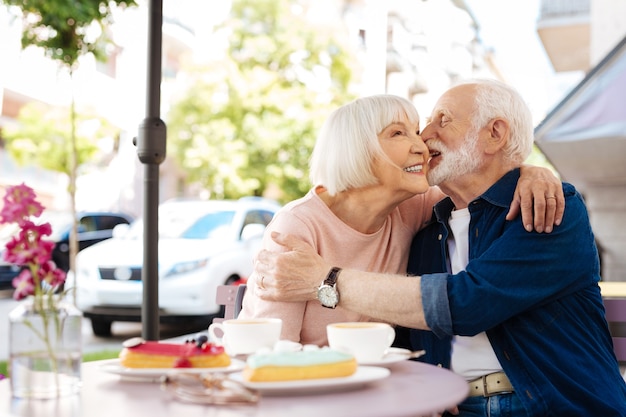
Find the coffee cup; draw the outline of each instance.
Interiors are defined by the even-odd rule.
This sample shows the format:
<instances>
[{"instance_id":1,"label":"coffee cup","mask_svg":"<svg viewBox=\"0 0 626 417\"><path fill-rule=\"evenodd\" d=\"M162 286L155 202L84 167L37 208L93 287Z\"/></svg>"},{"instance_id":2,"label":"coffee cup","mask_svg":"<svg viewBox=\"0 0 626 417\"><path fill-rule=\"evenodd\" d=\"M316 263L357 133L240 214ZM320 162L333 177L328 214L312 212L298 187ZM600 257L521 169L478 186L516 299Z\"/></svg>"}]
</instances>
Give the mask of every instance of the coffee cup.
<instances>
[{"instance_id":1,"label":"coffee cup","mask_svg":"<svg viewBox=\"0 0 626 417\"><path fill-rule=\"evenodd\" d=\"M342 322L327 325L327 335L330 348L352 354L359 363L375 362L381 360L384 355L393 342L395 337L395 332L392 326L386 323L376 322Z\"/></svg>"},{"instance_id":2,"label":"coffee cup","mask_svg":"<svg viewBox=\"0 0 626 417\"><path fill-rule=\"evenodd\" d=\"M211 324L208 329L209 339L212 342L223 346L229 355L250 354L262 349L273 349L276 343L279 341L282 327L282 320L277 318L255 318L251 319L231 319Z\"/></svg>"}]
</instances>

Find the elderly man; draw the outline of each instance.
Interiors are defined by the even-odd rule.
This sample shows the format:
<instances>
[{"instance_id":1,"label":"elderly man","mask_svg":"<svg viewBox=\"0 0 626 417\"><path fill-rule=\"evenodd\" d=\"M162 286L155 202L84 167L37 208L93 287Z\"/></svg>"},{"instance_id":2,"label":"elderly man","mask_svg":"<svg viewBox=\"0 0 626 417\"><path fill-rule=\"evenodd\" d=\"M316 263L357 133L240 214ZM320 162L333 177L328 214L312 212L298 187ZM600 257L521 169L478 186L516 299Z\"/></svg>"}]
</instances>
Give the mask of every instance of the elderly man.
<instances>
[{"instance_id":1,"label":"elderly man","mask_svg":"<svg viewBox=\"0 0 626 417\"><path fill-rule=\"evenodd\" d=\"M505 217L519 176L519 168L532 149L532 121L529 109L516 91L498 81L474 80L453 87L441 96L422 135L431 152L429 183L438 185L449 197L435 206L431 224L417 235L413 241L409 266L409 277L340 269L340 265L329 265L305 244L289 236L275 236L274 240L287 248L283 253L260 252L257 258L257 272L264 276L261 296L271 300L296 301L316 299L330 307L344 308L413 329L410 335L411 347L428 350L426 361L448 367L466 378L470 385L470 395L459 407L458 414L468 416L626 416L626 388L613 352L599 288L599 259L583 199L571 184L563 184L566 208L562 224L548 234L526 231L519 220L507 221Z\"/></svg>"}]
</instances>

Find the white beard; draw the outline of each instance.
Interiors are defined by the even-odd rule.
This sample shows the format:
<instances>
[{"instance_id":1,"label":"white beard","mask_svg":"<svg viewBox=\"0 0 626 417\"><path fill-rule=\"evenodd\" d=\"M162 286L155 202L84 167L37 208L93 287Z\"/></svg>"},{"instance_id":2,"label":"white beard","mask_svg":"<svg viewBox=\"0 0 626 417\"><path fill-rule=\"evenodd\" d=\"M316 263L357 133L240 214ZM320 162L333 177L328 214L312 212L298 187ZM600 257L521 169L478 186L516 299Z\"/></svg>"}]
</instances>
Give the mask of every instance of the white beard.
<instances>
[{"instance_id":1,"label":"white beard","mask_svg":"<svg viewBox=\"0 0 626 417\"><path fill-rule=\"evenodd\" d=\"M458 149L454 150L450 150L438 140L435 139L428 141L436 146L433 146L442 153L441 160L437 166L428 170L427 178L430 185L439 185L446 181L450 181L464 175L469 174L477 170L481 163L481 154L476 145L478 138L478 132L469 132L462 146Z\"/></svg>"}]
</instances>

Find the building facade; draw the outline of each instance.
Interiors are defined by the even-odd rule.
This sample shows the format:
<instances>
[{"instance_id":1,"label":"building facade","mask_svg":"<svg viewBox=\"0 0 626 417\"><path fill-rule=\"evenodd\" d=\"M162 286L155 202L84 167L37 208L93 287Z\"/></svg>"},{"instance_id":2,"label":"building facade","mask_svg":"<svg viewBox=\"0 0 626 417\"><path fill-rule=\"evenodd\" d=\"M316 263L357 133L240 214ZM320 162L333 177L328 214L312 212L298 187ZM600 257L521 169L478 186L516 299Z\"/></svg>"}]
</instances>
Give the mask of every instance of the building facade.
<instances>
[{"instance_id":1,"label":"building facade","mask_svg":"<svg viewBox=\"0 0 626 417\"><path fill-rule=\"evenodd\" d=\"M584 70L586 76L546 117L535 130L537 144L566 181L573 183L585 197L601 255L603 281L626 281L626 164L626 109L623 105L623 98L626 93L626 2L619 0L543 0L537 29L554 68L558 71Z\"/></svg>"}]
</instances>

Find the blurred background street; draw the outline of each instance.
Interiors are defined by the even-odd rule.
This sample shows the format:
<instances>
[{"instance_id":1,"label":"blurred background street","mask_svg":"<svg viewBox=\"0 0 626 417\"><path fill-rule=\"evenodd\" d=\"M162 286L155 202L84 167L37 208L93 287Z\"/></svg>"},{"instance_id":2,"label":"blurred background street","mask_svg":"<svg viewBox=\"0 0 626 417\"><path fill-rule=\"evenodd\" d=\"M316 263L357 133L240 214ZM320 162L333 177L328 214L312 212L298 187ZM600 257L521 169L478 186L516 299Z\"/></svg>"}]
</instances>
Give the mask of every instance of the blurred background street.
<instances>
[{"instance_id":1,"label":"blurred background street","mask_svg":"<svg viewBox=\"0 0 626 417\"><path fill-rule=\"evenodd\" d=\"M22 30L29 25L19 7L0 2L0 198L6 187L24 182L34 189L47 209L69 213L72 206L71 181L75 177L75 209L124 214L139 220L154 201L146 198L146 190L158 189L158 204L181 199L217 200L265 197L284 204L308 192L308 162L318 129L331 110L357 97L386 92L411 99L425 120L439 95L458 80L476 77L500 79L518 89L533 111L536 146L527 163L545 166L581 191L586 201L600 253L603 281L623 281L626 274L626 109L621 103L626 92L626 6L625 0L233 0L229 1L167 0L163 2L160 115L167 129L162 163L156 167L157 187L149 187L137 144L146 110L148 60L148 0L139 0L127 8L113 8L110 20L90 28L90 37L107 36L101 56L81 54L72 70L50 57L57 50L22 44ZM85 256L77 266L86 279L83 289L95 299L96 280L140 286L143 266L137 257L123 265L114 264L122 255L100 265L101 256ZM85 350L119 346L121 340L141 334L139 323L113 322L112 338L94 337L88 319L84 323ZM172 252L168 258L169 270L158 271L160 279L208 266L210 254L191 260ZM0 296L0 361L6 348L6 314L15 304L8 290ZM206 292L197 291L180 304L214 313ZM211 276L211 286L245 280L250 268ZM106 304L137 310L141 296L116 295ZM254 216L236 225L240 233L248 223L266 225L272 215ZM70 170L70 133L75 131L77 166ZM0 249L13 231L0 227ZM86 221L81 231L112 233L112 228L90 230ZM76 109L75 125L70 123L70 109ZM95 327L105 334L110 321ZM162 326L169 338L178 330ZM244 241L239 252L250 250ZM177 290L194 286L172 285ZM101 241L92 247L107 248Z\"/></svg>"}]
</instances>

